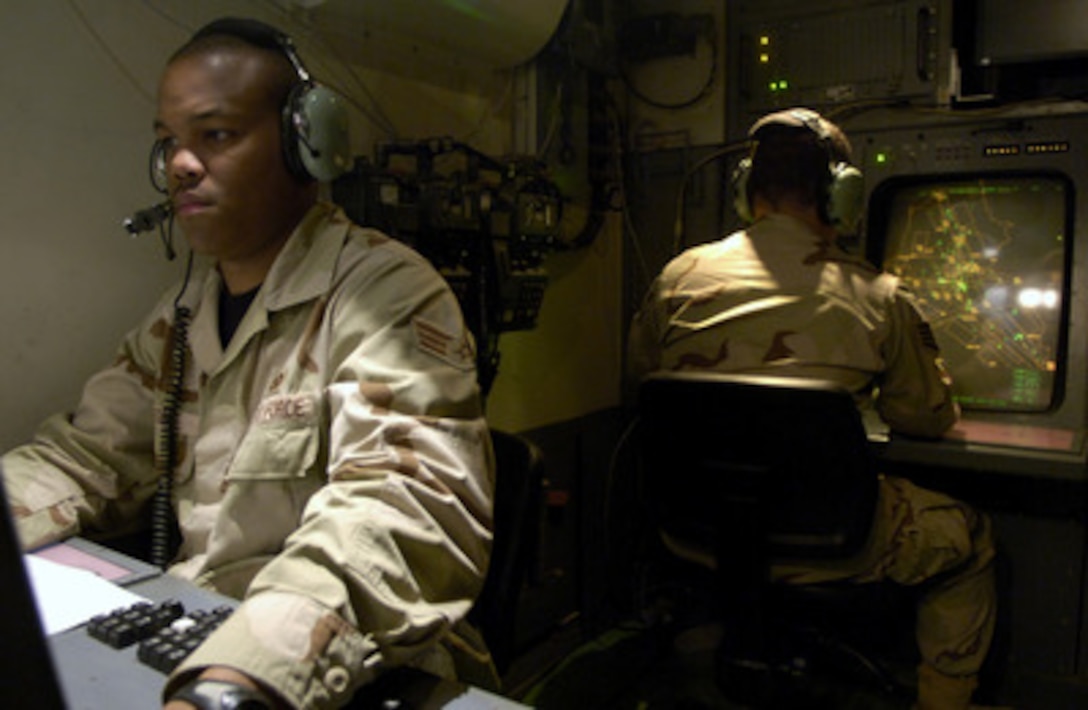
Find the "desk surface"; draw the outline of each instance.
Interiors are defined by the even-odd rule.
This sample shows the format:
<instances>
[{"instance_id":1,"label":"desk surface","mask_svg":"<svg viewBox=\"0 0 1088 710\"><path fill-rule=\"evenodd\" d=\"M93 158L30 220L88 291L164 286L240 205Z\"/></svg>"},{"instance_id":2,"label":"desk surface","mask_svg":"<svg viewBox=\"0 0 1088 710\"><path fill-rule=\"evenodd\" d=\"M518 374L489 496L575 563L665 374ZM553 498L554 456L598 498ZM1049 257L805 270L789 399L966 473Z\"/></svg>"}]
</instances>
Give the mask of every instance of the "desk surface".
<instances>
[{"instance_id":1,"label":"desk surface","mask_svg":"<svg viewBox=\"0 0 1088 710\"><path fill-rule=\"evenodd\" d=\"M166 676L136 660L136 644L123 649L115 649L93 638L88 634L84 625L50 636L49 641L68 710L98 710L113 707L152 708L161 706L160 693ZM235 603L173 578L160 576L128 586L130 590L153 601L177 598L184 604L186 609L213 608L224 603Z\"/></svg>"},{"instance_id":2,"label":"desk surface","mask_svg":"<svg viewBox=\"0 0 1088 710\"><path fill-rule=\"evenodd\" d=\"M71 710L101 710L105 708L155 708L161 706L160 693L166 676L136 660L136 646L118 650L90 637L84 625L50 636L49 643L67 708ZM406 670L394 673L376 689L366 690L349 708L377 708L395 707L406 710L519 710L526 706L480 689L446 681L415 671ZM155 572L145 564L96 545L81 541L70 541L82 551L92 553L133 570L133 575L121 579L124 587L152 601L160 601L172 598L180 600L187 610L215 608L224 604L236 605L235 601L187 583L182 580Z\"/></svg>"}]
</instances>

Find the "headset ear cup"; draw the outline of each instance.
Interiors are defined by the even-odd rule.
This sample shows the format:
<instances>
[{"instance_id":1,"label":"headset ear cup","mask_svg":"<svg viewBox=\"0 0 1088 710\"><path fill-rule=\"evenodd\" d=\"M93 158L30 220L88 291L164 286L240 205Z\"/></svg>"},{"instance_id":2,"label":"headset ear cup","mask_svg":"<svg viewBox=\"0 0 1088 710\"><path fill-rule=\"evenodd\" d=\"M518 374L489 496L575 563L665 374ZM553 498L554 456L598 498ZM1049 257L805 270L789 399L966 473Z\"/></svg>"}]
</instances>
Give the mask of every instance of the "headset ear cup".
<instances>
[{"instance_id":1,"label":"headset ear cup","mask_svg":"<svg viewBox=\"0 0 1088 710\"><path fill-rule=\"evenodd\" d=\"M283 107L281 122L282 126L281 137L284 160L289 171L295 178L301 181L309 181L314 178L308 174L302 161L299 128L303 120L300 115L301 99L303 94L311 87L307 84L299 83L292 88Z\"/></svg>"},{"instance_id":2,"label":"headset ear cup","mask_svg":"<svg viewBox=\"0 0 1088 710\"><path fill-rule=\"evenodd\" d=\"M289 171L300 179L330 181L346 172L351 166L349 120L346 102L334 92L320 84L300 84L291 93L285 106L283 139L285 158Z\"/></svg>"},{"instance_id":3,"label":"headset ear cup","mask_svg":"<svg viewBox=\"0 0 1088 710\"><path fill-rule=\"evenodd\" d=\"M860 170L845 162L830 164L831 180L828 190L826 210L829 223L842 234L853 234L856 230L863 210L864 200L864 179Z\"/></svg>"},{"instance_id":4,"label":"headset ear cup","mask_svg":"<svg viewBox=\"0 0 1088 710\"><path fill-rule=\"evenodd\" d=\"M752 162L750 157L745 157L738 164L733 173L731 183L734 196L733 202L736 213L744 223L749 223L753 221L750 199L748 192L748 184L751 170Z\"/></svg>"}]
</instances>

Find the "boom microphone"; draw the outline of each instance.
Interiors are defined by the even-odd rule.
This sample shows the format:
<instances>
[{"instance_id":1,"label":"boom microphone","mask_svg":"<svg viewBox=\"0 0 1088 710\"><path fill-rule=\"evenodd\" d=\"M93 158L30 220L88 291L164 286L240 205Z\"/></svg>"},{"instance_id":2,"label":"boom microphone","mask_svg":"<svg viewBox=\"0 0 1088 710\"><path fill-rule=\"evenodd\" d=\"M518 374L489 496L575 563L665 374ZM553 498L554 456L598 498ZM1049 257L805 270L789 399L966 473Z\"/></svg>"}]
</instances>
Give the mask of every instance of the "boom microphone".
<instances>
[{"instance_id":1,"label":"boom microphone","mask_svg":"<svg viewBox=\"0 0 1088 710\"><path fill-rule=\"evenodd\" d=\"M172 245L172 205L168 200L151 207L139 210L129 217L125 218L122 224L131 236L135 237L141 233L153 230L158 228L163 242L166 258L172 261L176 255ZM171 220L169 228L164 230L161 225L168 220Z\"/></svg>"},{"instance_id":2,"label":"boom microphone","mask_svg":"<svg viewBox=\"0 0 1088 710\"><path fill-rule=\"evenodd\" d=\"M123 220L123 225L130 235L135 236L143 232L150 231L158 227L171 216L172 212L171 204L168 200L161 203L145 209L139 210Z\"/></svg>"}]
</instances>

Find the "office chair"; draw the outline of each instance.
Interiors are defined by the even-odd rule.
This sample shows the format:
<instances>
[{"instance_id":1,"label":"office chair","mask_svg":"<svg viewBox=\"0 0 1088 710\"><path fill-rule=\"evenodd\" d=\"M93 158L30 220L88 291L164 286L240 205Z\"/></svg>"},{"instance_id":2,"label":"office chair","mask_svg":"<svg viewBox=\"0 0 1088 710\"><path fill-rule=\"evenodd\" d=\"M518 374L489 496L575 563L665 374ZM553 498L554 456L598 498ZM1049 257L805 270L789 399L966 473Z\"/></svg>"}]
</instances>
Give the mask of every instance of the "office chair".
<instances>
[{"instance_id":1,"label":"office chair","mask_svg":"<svg viewBox=\"0 0 1088 710\"><path fill-rule=\"evenodd\" d=\"M671 554L712 570L713 592L723 630L716 657L716 683L728 698L759 707L789 707L788 688L797 686L801 649L789 647L794 641L779 625L790 596L805 596L806 587L770 583L771 560L823 560L847 558L862 550L874 518L878 480L874 457L851 393L829 382L765 376L712 373L655 373L641 382L638 405L641 491L661 540ZM880 664L844 643L845 653L884 690L892 691L893 682ZM838 585L843 594L856 595L860 585Z\"/></svg>"},{"instance_id":2,"label":"office chair","mask_svg":"<svg viewBox=\"0 0 1088 710\"><path fill-rule=\"evenodd\" d=\"M522 436L491 429L496 462L496 487L494 503L494 537L490 564L482 591L470 614L470 619L477 624L487 643L500 676L505 674L517 652L516 621L521 589L528 579L536 558L543 501L544 467L542 453L536 445Z\"/></svg>"}]
</instances>

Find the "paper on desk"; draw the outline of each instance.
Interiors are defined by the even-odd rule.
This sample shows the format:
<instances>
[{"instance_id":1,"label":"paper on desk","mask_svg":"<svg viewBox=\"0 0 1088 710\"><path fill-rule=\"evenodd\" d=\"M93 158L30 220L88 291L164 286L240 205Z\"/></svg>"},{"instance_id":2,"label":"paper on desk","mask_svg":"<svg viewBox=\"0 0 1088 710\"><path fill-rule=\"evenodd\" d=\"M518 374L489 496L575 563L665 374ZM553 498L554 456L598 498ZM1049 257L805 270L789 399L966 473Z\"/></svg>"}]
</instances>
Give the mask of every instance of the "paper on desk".
<instances>
[{"instance_id":1,"label":"paper on desk","mask_svg":"<svg viewBox=\"0 0 1088 710\"><path fill-rule=\"evenodd\" d=\"M34 555L23 555L44 630L48 634L58 633L82 623L97 615L144 600L144 598L116 585L89 571L54 562Z\"/></svg>"}]
</instances>

